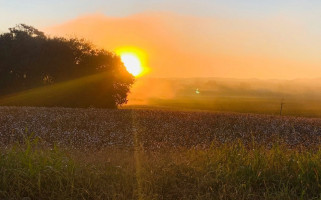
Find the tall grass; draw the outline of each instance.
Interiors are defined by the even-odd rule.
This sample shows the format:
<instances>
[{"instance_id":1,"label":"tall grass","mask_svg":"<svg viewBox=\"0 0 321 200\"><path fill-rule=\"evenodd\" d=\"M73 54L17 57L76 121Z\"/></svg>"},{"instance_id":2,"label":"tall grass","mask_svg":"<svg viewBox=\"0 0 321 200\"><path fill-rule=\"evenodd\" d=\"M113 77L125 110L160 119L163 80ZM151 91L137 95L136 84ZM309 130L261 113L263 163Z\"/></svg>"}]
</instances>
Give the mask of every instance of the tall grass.
<instances>
[{"instance_id":1,"label":"tall grass","mask_svg":"<svg viewBox=\"0 0 321 200\"><path fill-rule=\"evenodd\" d=\"M95 165L86 164L78 162L66 153L55 147L51 149L43 149L37 144L37 140L26 140L25 145L17 145L3 152L0 159L0 199L21 199L25 197L32 199L131 199L135 198L134 189L135 179L135 175L128 170L106 163Z\"/></svg>"},{"instance_id":2,"label":"tall grass","mask_svg":"<svg viewBox=\"0 0 321 200\"><path fill-rule=\"evenodd\" d=\"M134 150L110 154L101 152L92 152L92 157L106 156L105 159L92 160L81 152L75 153L66 152L56 147L51 149L42 147L34 140L29 139L22 145L17 145L2 151L0 162L0 199L19 199L26 197L33 199L136 199L140 198L145 199L321 199L320 177L321 173L321 151L299 150L290 150L281 144L275 144L272 148L268 149L262 146L253 145L250 147L238 142L228 145L215 145L205 150L196 149L168 151L162 150L152 152L141 149L139 160L140 164L139 177L139 195L135 166ZM106 158L114 156L113 159Z\"/></svg>"},{"instance_id":3,"label":"tall grass","mask_svg":"<svg viewBox=\"0 0 321 200\"><path fill-rule=\"evenodd\" d=\"M151 163L151 157L147 158L149 164L145 169L145 193L153 197L163 199L320 199L321 193L320 177L321 171L321 151L311 152L308 150L301 151L291 150L277 144L271 149L267 149L259 147L249 149L239 142L232 145L224 145L206 150L191 150L186 153L174 153L169 156L162 159L155 157Z\"/></svg>"}]
</instances>

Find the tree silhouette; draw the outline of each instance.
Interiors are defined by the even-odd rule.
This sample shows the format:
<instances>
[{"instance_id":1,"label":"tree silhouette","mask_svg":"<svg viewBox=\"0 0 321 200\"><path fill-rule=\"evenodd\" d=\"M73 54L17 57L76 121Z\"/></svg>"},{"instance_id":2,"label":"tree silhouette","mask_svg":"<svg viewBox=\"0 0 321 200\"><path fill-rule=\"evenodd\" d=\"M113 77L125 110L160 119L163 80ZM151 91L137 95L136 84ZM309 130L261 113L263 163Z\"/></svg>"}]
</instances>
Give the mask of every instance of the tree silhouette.
<instances>
[{"instance_id":1,"label":"tree silhouette","mask_svg":"<svg viewBox=\"0 0 321 200\"><path fill-rule=\"evenodd\" d=\"M75 98L67 98L63 101L55 102L51 102L51 106L70 106L85 107L89 106L104 107L114 107L126 103L129 90L134 81L134 77L127 72L119 56L105 50L96 48L90 43L82 39L73 38L69 39L60 37L48 37L42 32L31 26L20 24L13 28L10 28L8 33L4 33L0 35L0 96L18 93L24 91L52 85L82 78L100 74L104 78L98 78L85 85L73 86L71 90L59 95L68 95Z\"/></svg>"}]
</instances>

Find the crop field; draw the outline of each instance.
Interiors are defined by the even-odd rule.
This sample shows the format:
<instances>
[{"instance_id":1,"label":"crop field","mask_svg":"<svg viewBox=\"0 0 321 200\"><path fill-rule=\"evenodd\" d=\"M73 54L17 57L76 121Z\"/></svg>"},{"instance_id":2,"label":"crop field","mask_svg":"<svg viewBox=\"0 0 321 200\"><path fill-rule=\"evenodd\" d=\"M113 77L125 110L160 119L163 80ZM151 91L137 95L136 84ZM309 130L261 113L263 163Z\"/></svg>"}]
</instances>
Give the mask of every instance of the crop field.
<instances>
[{"instance_id":1,"label":"crop field","mask_svg":"<svg viewBox=\"0 0 321 200\"><path fill-rule=\"evenodd\" d=\"M91 109L12 107L0 107L0 146L2 150L0 164L0 198L20 199L26 197L33 199L232 199L317 199L321 197L321 152L319 148L321 141L321 119L317 118L287 117L268 115L197 111L180 111L142 108L130 109Z\"/></svg>"},{"instance_id":2,"label":"crop field","mask_svg":"<svg viewBox=\"0 0 321 200\"><path fill-rule=\"evenodd\" d=\"M209 148L213 142L228 143L239 140L246 144L257 143L271 146L276 140L281 140L287 145L291 147L305 146L310 148L318 146L321 142L321 119L317 118L284 117L269 115L249 114L210 112L184 111L159 110L151 109L124 109L120 110L98 109L41 108L40 108L1 107L0 112L0 140L2 147L18 141L22 141L26 136L31 134L35 137L40 138L43 143L49 145L56 145L73 149L89 150L109 147L126 148L132 148L134 144L134 137L138 135L139 141L143 147L150 150L164 148Z\"/></svg>"}]
</instances>

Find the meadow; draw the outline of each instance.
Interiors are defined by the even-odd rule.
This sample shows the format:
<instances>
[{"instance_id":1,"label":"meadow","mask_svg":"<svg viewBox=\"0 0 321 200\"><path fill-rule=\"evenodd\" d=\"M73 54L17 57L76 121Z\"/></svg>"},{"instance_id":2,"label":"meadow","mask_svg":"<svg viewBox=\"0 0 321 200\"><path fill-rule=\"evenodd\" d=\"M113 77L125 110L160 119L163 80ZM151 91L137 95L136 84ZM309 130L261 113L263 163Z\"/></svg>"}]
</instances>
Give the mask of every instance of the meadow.
<instances>
[{"instance_id":1,"label":"meadow","mask_svg":"<svg viewBox=\"0 0 321 200\"><path fill-rule=\"evenodd\" d=\"M196 110L247 113L252 113L274 115L280 115L281 105L282 102L282 115L290 116L313 117L321 117L321 98L320 94L321 86L321 79L306 79L282 80L237 79L217 78L180 78L182 79L158 78L151 79L146 78L136 79L136 82L132 89L132 93L129 94L129 104L136 104L147 105L157 107L165 107L178 110Z\"/></svg>"},{"instance_id":2,"label":"meadow","mask_svg":"<svg viewBox=\"0 0 321 200\"><path fill-rule=\"evenodd\" d=\"M207 97L201 96L195 96L193 97L178 97L171 99L157 99L157 98L149 100L149 105L157 107L159 106L179 110L185 109L186 110L196 110L228 112L249 113L263 114L272 115L280 115L280 110L282 98L278 97L262 96L264 97L256 96L211 96ZM320 118L321 116L321 111L320 98L314 99L293 97L286 99L283 105L282 112L281 114L285 116L315 117Z\"/></svg>"},{"instance_id":3,"label":"meadow","mask_svg":"<svg viewBox=\"0 0 321 200\"><path fill-rule=\"evenodd\" d=\"M319 148L321 141L321 119L285 116L200 111L183 111L155 108L116 109L92 109L9 107L0 107L0 145L1 149L0 172L0 199L21 199L25 197L31 199L319 199L321 192L320 176L321 170L321 152Z\"/></svg>"}]
</instances>

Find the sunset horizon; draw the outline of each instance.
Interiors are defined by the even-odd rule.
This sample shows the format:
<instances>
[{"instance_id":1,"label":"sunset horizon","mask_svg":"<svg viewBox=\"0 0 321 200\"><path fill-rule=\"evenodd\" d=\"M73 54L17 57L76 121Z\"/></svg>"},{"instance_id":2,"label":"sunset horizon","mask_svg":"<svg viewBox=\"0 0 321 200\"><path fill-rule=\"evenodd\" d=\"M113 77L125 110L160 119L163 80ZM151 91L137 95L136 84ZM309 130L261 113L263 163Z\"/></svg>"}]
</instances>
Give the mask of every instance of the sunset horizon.
<instances>
[{"instance_id":1,"label":"sunset horizon","mask_svg":"<svg viewBox=\"0 0 321 200\"><path fill-rule=\"evenodd\" d=\"M223 26L219 32L212 35L208 35L213 31L210 23L216 20L210 17L198 17L172 13L168 12L146 12L123 17L108 17L102 14L85 15L61 24L44 29L51 35L68 36L75 36L87 39L99 47L114 51L118 48L126 46L130 46L138 48L145 52L149 61L150 72L146 76L157 77L174 77L178 78L199 77L213 77L250 79L248 78L271 79L283 79L287 80L298 79L315 79L320 78L318 65L310 58L305 58L312 56L306 52L300 56L295 56L301 51L299 47L295 50L295 44L291 44L287 41L281 41L270 33L263 32L256 36L259 40L254 39L254 44L247 43L253 41L252 35L243 35L249 31L255 31L256 27L252 27L252 30L240 29L240 34L236 35L232 33L224 32L234 27L236 24L229 27ZM191 36L190 29L194 27L201 29L194 31ZM263 44L264 39L270 43ZM149 27L147 30L143 27ZM216 36L220 38L216 40ZM258 52L257 48L261 48ZM171 58L175 55L175 59Z\"/></svg>"},{"instance_id":2,"label":"sunset horizon","mask_svg":"<svg viewBox=\"0 0 321 200\"><path fill-rule=\"evenodd\" d=\"M287 80L300 79L315 79L321 77L320 60L318 54L321 50L321 41L318 36L321 32L318 28L317 13L317 8L321 7L320 3L313 1L309 2L287 1L280 3L273 1L269 3L250 0L240 2L233 0L227 2L206 0L198 3L192 1L184 2L177 0L172 2L156 0L148 3L139 0L135 2L123 0L116 3L106 2L98 0L91 4L88 0L76 4L74 0L70 0L65 4L49 2L55 9L61 9L62 14L58 15L47 8L47 4L36 1L31 10L24 10L17 1L2 3L7 9L0 13L10 15L9 10L16 8L22 13L26 12L45 13L43 18L36 18L34 14L29 14L27 18L16 15L8 20L0 20L6 26L1 26L1 33L17 24L22 23L33 26L52 36L73 37L84 38L100 48L116 52L118 48L131 47L139 49L146 54L146 64L149 68L149 72L143 75L149 77L175 77L179 78L202 77L238 78L245 79L253 78L264 79L283 79Z\"/></svg>"},{"instance_id":3,"label":"sunset horizon","mask_svg":"<svg viewBox=\"0 0 321 200\"><path fill-rule=\"evenodd\" d=\"M0 199L55 199L184 200L214 200L233 199L248 200L321 199L321 0L271 0L267 1L249 0L43 0L0 0Z\"/></svg>"}]
</instances>

